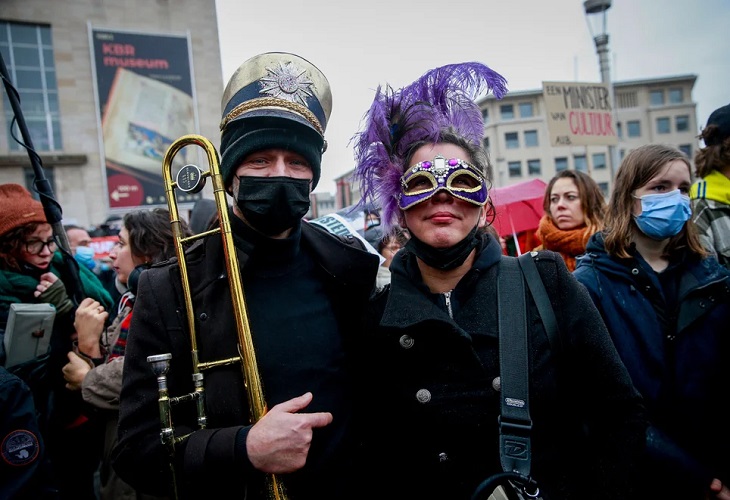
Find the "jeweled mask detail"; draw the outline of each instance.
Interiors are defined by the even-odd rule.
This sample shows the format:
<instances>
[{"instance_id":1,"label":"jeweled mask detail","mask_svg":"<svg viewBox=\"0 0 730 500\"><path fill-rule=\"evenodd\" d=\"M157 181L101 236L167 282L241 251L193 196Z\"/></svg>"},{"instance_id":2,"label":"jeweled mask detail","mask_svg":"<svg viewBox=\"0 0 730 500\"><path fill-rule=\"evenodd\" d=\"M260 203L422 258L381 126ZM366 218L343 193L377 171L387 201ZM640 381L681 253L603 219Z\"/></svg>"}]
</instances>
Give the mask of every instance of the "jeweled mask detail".
<instances>
[{"instance_id":1,"label":"jeweled mask detail","mask_svg":"<svg viewBox=\"0 0 730 500\"><path fill-rule=\"evenodd\" d=\"M466 161L456 158L447 159L441 155L437 155L430 161L420 162L408 168L401 178L400 182L401 192L397 195L399 207L404 210L429 199L441 190L445 190L455 197L478 206L484 206L488 198L488 192L485 179L478 169Z\"/></svg>"}]
</instances>

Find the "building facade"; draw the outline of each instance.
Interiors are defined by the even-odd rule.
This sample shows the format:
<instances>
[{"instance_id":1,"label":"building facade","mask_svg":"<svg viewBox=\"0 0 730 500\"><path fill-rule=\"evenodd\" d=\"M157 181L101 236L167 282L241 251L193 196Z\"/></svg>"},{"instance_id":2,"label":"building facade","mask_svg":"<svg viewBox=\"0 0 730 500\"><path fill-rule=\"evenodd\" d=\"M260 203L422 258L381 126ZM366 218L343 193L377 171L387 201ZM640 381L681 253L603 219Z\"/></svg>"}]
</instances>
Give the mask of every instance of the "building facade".
<instances>
[{"instance_id":1,"label":"building facade","mask_svg":"<svg viewBox=\"0 0 730 500\"><path fill-rule=\"evenodd\" d=\"M138 1L90 2L83 0L3 0L0 12L0 51L11 78L20 93L20 107L45 174L62 209L64 223L75 223L87 227L101 224L110 216L125 213L124 199L135 195L134 182L113 186L109 177L110 139L104 135L101 94L104 86L98 61L102 56L131 74L145 65L146 77L140 78L141 84L155 83L157 91L170 88L164 95L172 102L166 107L157 98L146 103L150 117L159 107L169 114L178 113L173 102L181 96L189 98L190 129L183 133L197 133L215 140L219 137L220 102L223 86L215 0ZM0 131L0 183L19 183L33 190L35 172L25 149L16 143L12 136L21 137L17 129L10 131L14 111L4 90ZM100 38L112 33L123 39L148 39L184 47L175 60L143 58L134 54L134 44L109 41L101 52L92 33ZM150 158L149 176L161 174L159 152L164 149L159 144L156 151L142 151ZM140 204L165 206L164 198L148 196ZM186 68L187 74L174 74L169 67L177 62ZM207 169L206 155L201 151L193 154L202 160L201 167ZM132 132L138 136L148 133L143 124ZM178 130L171 128L169 140L178 139ZM192 207L192 202L180 204L181 212ZM187 80L188 89L183 92L174 87L185 88L179 80ZM161 47L147 47L161 52ZM129 111L121 108L118 115Z\"/></svg>"},{"instance_id":2,"label":"building facade","mask_svg":"<svg viewBox=\"0 0 730 500\"><path fill-rule=\"evenodd\" d=\"M541 178L547 182L556 172L567 169L581 170L590 174L608 196L612 185L611 172L616 172L623 156L632 149L643 144L654 143L670 144L682 150L691 160L699 144L697 137L699 132L696 116L696 104L691 98L697 75L683 75L663 78L618 82L614 82L614 122L618 139L614 155L617 164L612 167L609 146L554 146L550 144L544 98L542 90L509 92L501 101L491 96L480 102L485 123L484 145L489 153L494 169L494 185L500 187L535 178Z\"/></svg>"}]
</instances>

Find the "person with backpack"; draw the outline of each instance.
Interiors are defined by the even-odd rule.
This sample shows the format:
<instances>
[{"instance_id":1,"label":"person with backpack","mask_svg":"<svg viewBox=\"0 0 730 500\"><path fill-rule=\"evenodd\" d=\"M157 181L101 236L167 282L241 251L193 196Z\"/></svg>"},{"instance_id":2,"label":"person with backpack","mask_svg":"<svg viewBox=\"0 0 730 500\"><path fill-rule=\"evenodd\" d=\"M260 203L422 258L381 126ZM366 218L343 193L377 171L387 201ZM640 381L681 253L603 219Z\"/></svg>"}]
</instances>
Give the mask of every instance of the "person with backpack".
<instances>
[{"instance_id":1,"label":"person with backpack","mask_svg":"<svg viewBox=\"0 0 730 500\"><path fill-rule=\"evenodd\" d=\"M489 197L492 169L483 147L483 120L474 99L485 89L500 99L506 92L506 79L483 64L474 62L437 67L403 89L379 88L362 129L355 137L356 170L365 202L372 201L382 208L382 226L385 232L397 225L408 230L411 238L391 261L391 286L372 298L367 335L360 350L362 392L378 399L363 397L363 416L368 423L363 438L363 461L371 472L371 480L361 487L373 498L470 499L485 480L506 473L520 481L500 484L514 493L535 493L535 484L542 499L632 499L634 466L643 448L646 422L642 403L586 290L573 278L560 255L547 250L533 257L556 319L557 336L550 340L532 295L526 296L526 309L516 309L520 296L498 294L497 284L506 260L498 240L483 229L495 215ZM527 380L529 398L513 398L502 394L503 382L500 373L500 302L509 306L526 326L528 348L520 350L528 365L519 375ZM530 407L530 421L516 426L499 410L503 395L509 405ZM500 447L500 431L516 431L520 438L529 438L530 446ZM500 462L516 452L532 467L504 469Z\"/></svg>"}]
</instances>

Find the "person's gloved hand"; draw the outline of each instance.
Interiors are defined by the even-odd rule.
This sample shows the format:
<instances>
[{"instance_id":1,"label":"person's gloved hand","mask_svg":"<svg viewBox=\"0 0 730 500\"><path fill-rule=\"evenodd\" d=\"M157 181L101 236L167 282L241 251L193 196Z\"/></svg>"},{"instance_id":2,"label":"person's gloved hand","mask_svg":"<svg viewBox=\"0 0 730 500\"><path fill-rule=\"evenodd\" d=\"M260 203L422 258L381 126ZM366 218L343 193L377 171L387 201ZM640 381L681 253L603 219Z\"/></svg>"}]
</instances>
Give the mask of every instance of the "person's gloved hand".
<instances>
[{"instance_id":1,"label":"person's gloved hand","mask_svg":"<svg viewBox=\"0 0 730 500\"><path fill-rule=\"evenodd\" d=\"M62 315L70 312L73 308L73 304L67 294L64 284L55 274L49 272L41 275L39 283L34 294L41 302L49 303L55 307L58 315Z\"/></svg>"}]
</instances>

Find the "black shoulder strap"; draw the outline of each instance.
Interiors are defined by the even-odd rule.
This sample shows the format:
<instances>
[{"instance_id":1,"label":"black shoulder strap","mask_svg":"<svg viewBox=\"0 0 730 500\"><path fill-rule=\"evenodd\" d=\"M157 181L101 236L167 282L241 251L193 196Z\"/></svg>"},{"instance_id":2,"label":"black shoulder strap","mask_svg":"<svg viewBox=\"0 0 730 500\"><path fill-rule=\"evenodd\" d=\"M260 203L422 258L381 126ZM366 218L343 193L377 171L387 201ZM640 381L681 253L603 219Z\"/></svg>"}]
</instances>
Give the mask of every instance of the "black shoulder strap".
<instances>
[{"instance_id":1,"label":"black shoulder strap","mask_svg":"<svg viewBox=\"0 0 730 500\"><path fill-rule=\"evenodd\" d=\"M534 299L547 334L551 349L554 354L560 353L562 347L557 320L548 295L541 277L537 269L534 259L538 254L538 252L528 252L520 256L518 260L531 294Z\"/></svg>"},{"instance_id":2,"label":"black shoulder strap","mask_svg":"<svg viewBox=\"0 0 730 500\"><path fill-rule=\"evenodd\" d=\"M499 336L501 395L501 413L499 421L500 434L501 464L505 472L516 472L526 477L530 477L531 461L530 435L532 426L529 410L529 358L527 328L527 319L523 277L516 258L504 256L501 260L498 283Z\"/></svg>"}]
</instances>

